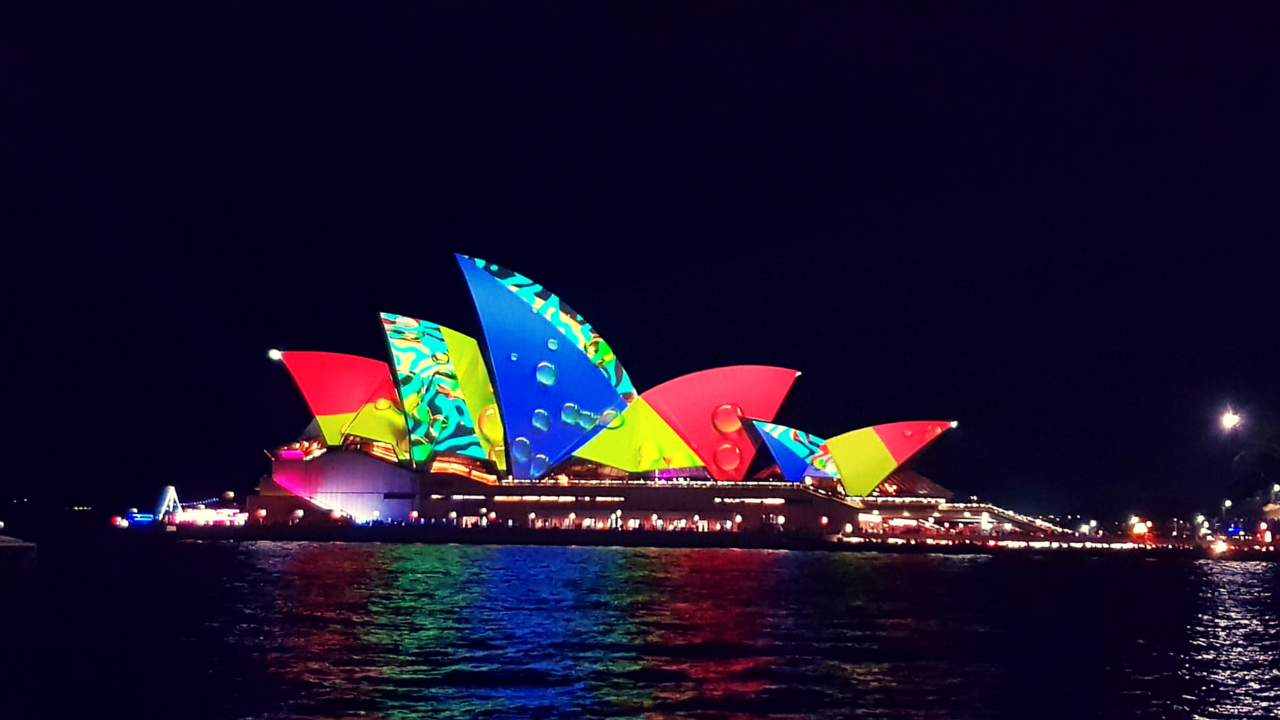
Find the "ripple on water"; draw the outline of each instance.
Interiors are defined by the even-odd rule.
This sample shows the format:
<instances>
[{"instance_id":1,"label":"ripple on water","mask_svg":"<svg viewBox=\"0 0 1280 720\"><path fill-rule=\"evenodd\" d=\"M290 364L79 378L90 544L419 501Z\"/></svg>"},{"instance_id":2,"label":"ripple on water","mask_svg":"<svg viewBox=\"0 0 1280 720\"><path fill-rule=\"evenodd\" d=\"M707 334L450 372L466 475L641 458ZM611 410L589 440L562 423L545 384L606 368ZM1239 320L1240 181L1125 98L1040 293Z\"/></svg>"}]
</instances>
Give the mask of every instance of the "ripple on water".
<instances>
[{"instance_id":1,"label":"ripple on water","mask_svg":"<svg viewBox=\"0 0 1280 720\"><path fill-rule=\"evenodd\" d=\"M1210 562L948 557L736 551L258 543L254 545L190 545L100 554L50 580L50 609L64 618L55 631L78 648L63 671L104 689L67 700L90 708L105 697L147 699L160 687L178 697L217 697L191 707L183 718L612 718L619 717L968 718L1248 718L1280 715L1280 582L1273 564ZM116 589L100 603L77 602L94 583ZM162 641L138 642L135 628Z\"/></svg>"}]
</instances>

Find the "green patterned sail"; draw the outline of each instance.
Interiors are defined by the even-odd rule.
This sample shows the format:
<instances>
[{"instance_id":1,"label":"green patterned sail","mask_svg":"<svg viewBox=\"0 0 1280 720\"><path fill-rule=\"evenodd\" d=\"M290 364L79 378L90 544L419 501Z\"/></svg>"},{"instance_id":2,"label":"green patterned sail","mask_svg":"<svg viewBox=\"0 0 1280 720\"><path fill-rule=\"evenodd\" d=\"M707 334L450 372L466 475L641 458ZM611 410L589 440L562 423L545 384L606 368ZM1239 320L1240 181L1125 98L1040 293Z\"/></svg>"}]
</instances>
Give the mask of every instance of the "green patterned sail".
<instances>
[{"instance_id":1,"label":"green patterned sail","mask_svg":"<svg viewBox=\"0 0 1280 720\"><path fill-rule=\"evenodd\" d=\"M446 453L495 461L501 470L505 467L502 427L488 374L475 339L436 324L405 316L383 313L381 317L394 360L396 381L408 426L411 457L415 464L425 463L433 453Z\"/></svg>"}]
</instances>

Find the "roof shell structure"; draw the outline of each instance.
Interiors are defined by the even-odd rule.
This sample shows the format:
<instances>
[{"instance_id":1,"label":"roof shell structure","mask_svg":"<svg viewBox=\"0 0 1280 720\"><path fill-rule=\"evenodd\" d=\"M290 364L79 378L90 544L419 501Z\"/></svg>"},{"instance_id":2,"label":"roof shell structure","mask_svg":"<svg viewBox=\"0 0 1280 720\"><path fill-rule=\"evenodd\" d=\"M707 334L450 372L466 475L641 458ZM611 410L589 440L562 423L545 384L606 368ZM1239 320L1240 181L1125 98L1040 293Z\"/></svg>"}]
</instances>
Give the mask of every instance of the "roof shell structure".
<instances>
[{"instance_id":1,"label":"roof shell structure","mask_svg":"<svg viewBox=\"0 0 1280 720\"><path fill-rule=\"evenodd\" d=\"M682 438L654 410L642 396L633 401L626 410L574 454L578 457L632 472L648 472L664 469L702 467L704 463Z\"/></svg>"},{"instance_id":2,"label":"roof shell structure","mask_svg":"<svg viewBox=\"0 0 1280 720\"><path fill-rule=\"evenodd\" d=\"M951 426L948 421L912 421L886 424L860 429L829 439L826 444L837 467L845 492L852 496L864 496L869 494L888 476L935 440Z\"/></svg>"},{"instance_id":3,"label":"roof shell structure","mask_svg":"<svg viewBox=\"0 0 1280 720\"><path fill-rule=\"evenodd\" d=\"M790 369L766 366L742 365L700 371L671 380L643 393L642 397L663 418L700 458L714 480L743 480L756 452L755 442L742 426L748 417L772 420L799 372Z\"/></svg>"},{"instance_id":4,"label":"roof shell structure","mask_svg":"<svg viewBox=\"0 0 1280 720\"><path fill-rule=\"evenodd\" d=\"M339 447L346 436L356 436L390 444L401 459L408 458L408 430L401 410L397 391L386 363L357 356L325 352L292 351L281 353L281 359L293 377L321 428L326 444Z\"/></svg>"},{"instance_id":5,"label":"roof shell structure","mask_svg":"<svg viewBox=\"0 0 1280 720\"><path fill-rule=\"evenodd\" d=\"M383 313L381 317L395 367L395 377L408 428L412 459L415 464L425 463L433 451L495 461L501 470L505 467L501 426L487 370L477 342L472 338L437 324L406 316Z\"/></svg>"},{"instance_id":6,"label":"roof shell structure","mask_svg":"<svg viewBox=\"0 0 1280 720\"><path fill-rule=\"evenodd\" d=\"M484 342L431 322L408 316L383 313L381 319L394 366L366 358L327 352L272 352L289 369L311 408L328 447L339 447L351 436L375 442L349 445L387 461L394 459L419 469L430 469L433 457L446 454L472 471L509 473L514 480L536 480L548 476L559 464L577 474L594 463L628 473L675 477L681 472L722 482L782 477L791 482L837 477L847 496L869 495L914 457L952 425L944 421L902 422L863 428L827 440L772 422L799 372L781 367L745 365L709 369L669 380L639 395L612 350L591 325L557 296L528 277L480 259L459 255L457 259L476 305ZM754 462L761 446L776 465ZM935 492L918 481L909 492Z\"/></svg>"},{"instance_id":7,"label":"roof shell structure","mask_svg":"<svg viewBox=\"0 0 1280 720\"><path fill-rule=\"evenodd\" d=\"M490 270L467 257L458 257L481 319L506 436L509 468L517 479L540 479L618 417L628 405L607 373L594 363L585 350L567 340L565 331L508 288Z\"/></svg>"},{"instance_id":8,"label":"roof shell structure","mask_svg":"<svg viewBox=\"0 0 1280 720\"><path fill-rule=\"evenodd\" d=\"M584 353L600 370L623 398L629 403L634 397L635 391L630 379L611 348L589 322L556 295L537 282L513 270L471 256L457 255L458 260L464 267L464 273L469 265L473 265L487 273L496 281L523 301L528 304L533 313L545 319L557 329L567 341Z\"/></svg>"},{"instance_id":9,"label":"roof shell structure","mask_svg":"<svg viewBox=\"0 0 1280 720\"><path fill-rule=\"evenodd\" d=\"M803 481L807 477L835 477L834 468L828 469L829 454L824 440L805 432L778 424L754 420L753 424L761 439L770 452L778 466L779 470L787 480L795 482Z\"/></svg>"}]
</instances>

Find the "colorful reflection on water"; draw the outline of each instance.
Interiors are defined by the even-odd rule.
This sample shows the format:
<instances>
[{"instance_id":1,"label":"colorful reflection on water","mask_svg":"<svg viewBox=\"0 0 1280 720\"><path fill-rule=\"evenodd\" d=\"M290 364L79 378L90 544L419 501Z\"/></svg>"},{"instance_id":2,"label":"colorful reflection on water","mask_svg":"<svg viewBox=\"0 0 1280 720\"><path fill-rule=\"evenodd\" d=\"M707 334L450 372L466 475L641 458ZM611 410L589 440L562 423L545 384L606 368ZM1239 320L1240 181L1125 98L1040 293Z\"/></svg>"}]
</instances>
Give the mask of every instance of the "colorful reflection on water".
<instances>
[{"instance_id":1,"label":"colorful reflection on water","mask_svg":"<svg viewBox=\"0 0 1280 720\"><path fill-rule=\"evenodd\" d=\"M747 551L260 543L256 545L183 545L99 558L98 580L159 562L169 569L161 576L137 572L99 605L69 600L82 576L66 571L49 584L55 609L69 613L62 626L85 650L61 661L64 671L103 685L80 699L84 709L132 703L164 688L170 703L136 704L136 711L180 707L182 718L645 718L870 717L897 718L1248 718L1280 715L1280 577L1274 564L1022 557L940 557ZM121 641L149 620L153 641Z\"/></svg>"}]
</instances>

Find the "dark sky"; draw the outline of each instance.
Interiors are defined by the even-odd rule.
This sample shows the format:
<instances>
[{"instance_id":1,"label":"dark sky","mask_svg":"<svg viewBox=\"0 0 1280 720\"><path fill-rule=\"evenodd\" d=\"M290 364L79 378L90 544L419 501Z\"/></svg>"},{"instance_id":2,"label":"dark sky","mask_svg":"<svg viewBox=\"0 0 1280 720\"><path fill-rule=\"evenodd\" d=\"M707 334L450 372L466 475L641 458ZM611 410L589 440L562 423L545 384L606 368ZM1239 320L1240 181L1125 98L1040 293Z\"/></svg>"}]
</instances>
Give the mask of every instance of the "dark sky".
<instances>
[{"instance_id":1,"label":"dark sky","mask_svg":"<svg viewBox=\"0 0 1280 720\"><path fill-rule=\"evenodd\" d=\"M1278 50L1280 8L1273 3L884 3L516 4L394 3L335 6L257 2L139 8L54 6L6 49L6 113L19 121L5 143L19 178L23 224L8 273L30 385L53 384L54 432L35 435L58 479L40 488L51 501L146 504L169 482L189 496L250 489L267 467L262 448L292 439L308 421L306 407L268 347L384 354L377 311L405 312L476 334L478 325L452 254L468 252L522 271L562 295L602 331L642 390L694 369L737 363L780 364L804 371L778 420L826 436L885 421L958 417L962 425L926 457L925 472L948 487L1027 511L1181 511L1219 498L1230 451L1213 424L1225 405L1280 409Z\"/></svg>"}]
</instances>

